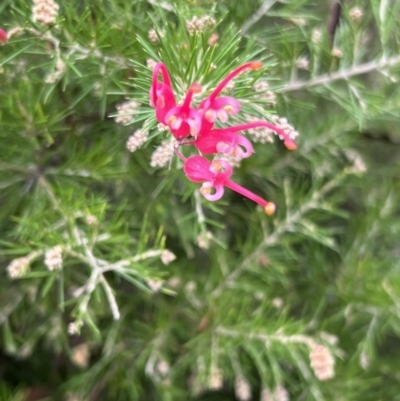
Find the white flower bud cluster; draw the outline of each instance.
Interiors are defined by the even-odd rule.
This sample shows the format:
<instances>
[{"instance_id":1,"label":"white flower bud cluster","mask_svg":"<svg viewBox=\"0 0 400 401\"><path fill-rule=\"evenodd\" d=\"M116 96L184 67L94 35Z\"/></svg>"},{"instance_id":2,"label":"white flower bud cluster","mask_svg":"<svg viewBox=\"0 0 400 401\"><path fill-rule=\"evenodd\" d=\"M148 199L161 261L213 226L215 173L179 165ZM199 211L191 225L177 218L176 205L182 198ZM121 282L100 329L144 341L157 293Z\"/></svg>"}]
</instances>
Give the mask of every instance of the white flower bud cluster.
<instances>
[{"instance_id":1,"label":"white flower bud cluster","mask_svg":"<svg viewBox=\"0 0 400 401\"><path fill-rule=\"evenodd\" d=\"M63 61L61 57L58 57L55 68L54 72L53 72L49 74L45 77L45 83L52 84L58 80L62 77L66 69L66 65L64 61Z\"/></svg>"},{"instance_id":2,"label":"white flower bud cluster","mask_svg":"<svg viewBox=\"0 0 400 401\"><path fill-rule=\"evenodd\" d=\"M207 42L208 45L211 46L215 45L219 39L219 35L216 33L212 33Z\"/></svg>"},{"instance_id":3,"label":"white flower bud cluster","mask_svg":"<svg viewBox=\"0 0 400 401\"><path fill-rule=\"evenodd\" d=\"M236 398L240 401L249 401L251 398L251 389L250 385L243 375L239 374L241 375L236 376L235 381L235 392Z\"/></svg>"},{"instance_id":4,"label":"white flower bud cluster","mask_svg":"<svg viewBox=\"0 0 400 401\"><path fill-rule=\"evenodd\" d=\"M321 381L327 380L334 377L335 373L334 372L334 366L335 362L328 348L322 345L317 344L313 346L310 352L310 365L314 372L317 378Z\"/></svg>"},{"instance_id":5,"label":"white flower bud cluster","mask_svg":"<svg viewBox=\"0 0 400 401\"><path fill-rule=\"evenodd\" d=\"M349 16L353 21L359 23L363 16L363 11L360 7L356 6L352 8L351 8L349 12Z\"/></svg>"},{"instance_id":6,"label":"white flower bud cluster","mask_svg":"<svg viewBox=\"0 0 400 401\"><path fill-rule=\"evenodd\" d=\"M156 32L155 29L151 29L148 33L148 37L149 39L153 44L157 44L159 41L159 37L158 37ZM162 32L159 32L159 34L162 38L164 36Z\"/></svg>"},{"instance_id":7,"label":"white flower bud cluster","mask_svg":"<svg viewBox=\"0 0 400 401\"><path fill-rule=\"evenodd\" d=\"M192 35L196 32L200 33L205 31L207 29L211 29L215 27L216 23L215 19L209 16L209 15L205 15L200 18L196 16L194 16L191 20L187 20L186 23L186 28L188 31L190 35Z\"/></svg>"},{"instance_id":8,"label":"white flower bud cluster","mask_svg":"<svg viewBox=\"0 0 400 401\"><path fill-rule=\"evenodd\" d=\"M153 70L157 63L154 59L150 58L146 59L146 64L149 69Z\"/></svg>"},{"instance_id":9,"label":"white flower bud cluster","mask_svg":"<svg viewBox=\"0 0 400 401\"><path fill-rule=\"evenodd\" d=\"M274 92L269 90L269 86L268 82L264 81L258 81L254 86L254 88L257 93L256 97L262 100L271 105L276 105L276 96Z\"/></svg>"},{"instance_id":10,"label":"white flower bud cluster","mask_svg":"<svg viewBox=\"0 0 400 401\"><path fill-rule=\"evenodd\" d=\"M63 261L62 258L62 250L61 246L58 245L50 249L45 252L45 258L44 263L49 271L57 270L61 270Z\"/></svg>"},{"instance_id":11,"label":"white flower bud cluster","mask_svg":"<svg viewBox=\"0 0 400 401\"><path fill-rule=\"evenodd\" d=\"M126 125L134 121L134 116L132 115L136 114L140 105L138 102L134 101L128 101L117 105L116 108L118 112L118 114L115 118L115 122L119 124Z\"/></svg>"},{"instance_id":12,"label":"white flower bud cluster","mask_svg":"<svg viewBox=\"0 0 400 401\"><path fill-rule=\"evenodd\" d=\"M68 328L67 330L69 335L74 335L79 334L80 329L81 325L80 323L76 322L72 322L68 324Z\"/></svg>"},{"instance_id":13,"label":"white flower bud cluster","mask_svg":"<svg viewBox=\"0 0 400 401\"><path fill-rule=\"evenodd\" d=\"M34 22L38 22L42 23L46 25L51 25L56 23L57 15L58 17L59 5L53 0L33 0L32 15L32 19Z\"/></svg>"},{"instance_id":14,"label":"white flower bud cluster","mask_svg":"<svg viewBox=\"0 0 400 401\"><path fill-rule=\"evenodd\" d=\"M6 269L10 278L12 278L12 279L21 277L25 274L29 267L30 262L30 258L28 257L22 257L14 259L9 265L8 265Z\"/></svg>"},{"instance_id":15,"label":"white flower bud cluster","mask_svg":"<svg viewBox=\"0 0 400 401\"><path fill-rule=\"evenodd\" d=\"M272 143L273 142L273 138L274 132L271 130L265 127L256 127L258 128L253 128L248 130L247 132L254 142L262 143L263 144L268 143ZM257 121L260 119L253 116L247 115L247 120L250 122Z\"/></svg>"},{"instance_id":16,"label":"white flower bud cluster","mask_svg":"<svg viewBox=\"0 0 400 401\"><path fill-rule=\"evenodd\" d=\"M167 285L171 288L175 289L180 287L182 283L180 278L176 276L173 276L168 280Z\"/></svg>"},{"instance_id":17,"label":"white flower bud cluster","mask_svg":"<svg viewBox=\"0 0 400 401\"><path fill-rule=\"evenodd\" d=\"M217 155L216 158L220 160L224 160L228 162L233 168L237 168L240 167L242 159L243 158L238 158L232 155L224 154L225 153L221 153Z\"/></svg>"},{"instance_id":18,"label":"white flower bud cluster","mask_svg":"<svg viewBox=\"0 0 400 401\"><path fill-rule=\"evenodd\" d=\"M345 153L347 158L352 162L353 162L353 166L349 167L346 171L349 173L357 174L359 173L363 173L367 171L367 167L363 159L360 154L355 151L351 150L347 150Z\"/></svg>"},{"instance_id":19,"label":"white flower bud cluster","mask_svg":"<svg viewBox=\"0 0 400 401\"><path fill-rule=\"evenodd\" d=\"M295 24L301 27L307 25L307 20L305 18L301 17L293 17L295 18L291 18L291 21Z\"/></svg>"},{"instance_id":20,"label":"white flower bud cluster","mask_svg":"<svg viewBox=\"0 0 400 401\"><path fill-rule=\"evenodd\" d=\"M307 70L309 69L309 59L306 57L300 57L295 60L295 64L298 69L302 69Z\"/></svg>"},{"instance_id":21,"label":"white flower bud cluster","mask_svg":"<svg viewBox=\"0 0 400 401\"><path fill-rule=\"evenodd\" d=\"M316 45L320 43L322 39L322 33L321 29L317 28L314 28L312 31L312 37L311 39L313 44Z\"/></svg>"},{"instance_id":22,"label":"white flower bud cluster","mask_svg":"<svg viewBox=\"0 0 400 401\"><path fill-rule=\"evenodd\" d=\"M299 134L298 131L295 130L293 126L289 124L286 118L283 118L276 115L275 114L272 118L273 123L285 132L292 140L296 139Z\"/></svg>"},{"instance_id":23,"label":"white flower bud cluster","mask_svg":"<svg viewBox=\"0 0 400 401\"><path fill-rule=\"evenodd\" d=\"M223 371L214 365L212 365L211 368L209 379L209 388L213 390L218 390L222 389L223 385Z\"/></svg>"},{"instance_id":24,"label":"white flower bud cluster","mask_svg":"<svg viewBox=\"0 0 400 401\"><path fill-rule=\"evenodd\" d=\"M289 393L285 387L283 385L279 384L275 390L274 395L274 400L277 401L290 401Z\"/></svg>"},{"instance_id":25,"label":"white flower bud cluster","mask_svg":"<svg viewBox=\"0 0 400 401\"><path fill-rule=\"evenodd\" d=\"M92 215L86 215L85 219L85 223L90 226L96 226L98 224L98 220L96 216Z\"/></svg>"},{"instance_id":26,"label":"white flower bud cluster","mask_svg":"<svg viewBox=\"0 0 400 401\"><path fill-rule=\"evenodd\" d=\"M336 47L337 48L333 48L331 53L333 57L337 58L339 59L343 57L343 53L341 49Z\"/></svg>"},{"instance_id":27,"label":"white flower bud cluster","mask_svg":"<svg viewBox=\"0 0 400 401\"><path fill-rule=\"evenodd\" d=\"M162 123L158 123L157 128L159 132L163 132L168 130L168 126L167 126Z\"/></svg>"},{"instance_id":28,"label":"white flower bud cluster","mask_svg":"<svg viewBox=\"0 0 400 401\"><path fill-rule=\"evenodd\" d=\"M77 367L83 368L87 367L89 362L90 356L90 352L89 345L86 343L82 343L72 349L71 359L74 365L79 366Z\"/></svg>"},{"instance_id":29,"label":"white flower bud cluster","mask_svg":"<svg viewBox=\"0 0 400 401\"><path fill-rule=\"evenodd\" d=\"M161 376L163 377L167 376L170 370L170 366L168 362L164 359L161 359L157 362L156 369Z\"/></svg>"},{"instance_id":30,"label":"white flower bud cluster","mask_svg":"<svg viewBox=\"0 0 400 401\"><path fill-rule=\"evenodd\" d=\"M197 240L198 246L202 249L209 249L210 243L210 241L212 238L213 237L211 232L207 231L205 232L203 232L198 235Z\"/></svg>"},{"instance_id":31,"label":"white flower bud cluster","mask_svg":"<svg viewBox=\"0 0 400 401\"><path fill-rule=\"evenodd\" d=\"M149 287L152 291L153 293L157 293L162 287L163 286L163 282L162 281L158 281L150 279L149 279L145 281Z\"/></svg>"},{"instance_id":32,"label":"white flower bud cluster","mask_svg":"<svg viewBox=\"0 0 400 401\"><path fill-rule=\"evenodd\" d=\"M272 299L272 304L275 308L280 309L284 306L284 302L282 298L278 297L276 297Z\"/></svg>"},{"instance_id":33,"label":"white flower bud cluster","mask_svg":"<svg viewBox=\"0 0 400 401\"><path fill-rule=\"evenodd\" d=\"M269 388L263 388L261 392L260 401L275 401L274 398L273 394L270 390Z\"/></svg>"},{"instance_id":34,"label":"white flower bud cluster","mask_svg":"<svg viewBox=\"0 0 400 401\"><path fill-rule=\"evenodd\" d=\"M167 265L176 259L176 257L172 252L168 250L164 250L161 255L161 260L164 265Z\"/></svg>"},{"instance_id":35,"label":"white flower bud cluster","mask_svg":"<svg viewBox=\"0 0 400 401\"><path fill-rule=\"evenodd\" d=\"M359 363L361 367L365 370L366 370L369 368L370 364L370 359L368 355L365 350L363 350L360 355L359 359Z\"/></svg>"},{"instance_id":36,"label":"white flower bud cluster","mask_svg":"<svg viewBox=\"0 0 400 401\"><path fill-rule=\"evenodd\" d=\"M146 141L148 137L148 131L138 129L140 130L136 130L134 134L129 137L127 142L126 144L127 148L130 152L134 152L142 146Z\"/></svg>"},{"instance_id":37,"label":"white flower bud cluster","mask_svg":"<svg viewBox=\"0 0 400 401\"><path fill-rule=\"evenodd\" d=\"M157 167L164 167L168 164L171 159L174 152L174 144L173 140L167 139L166 139L156 148L151 157L151 159L150 166L154 168Z\"/></svg>"}]
</instances>

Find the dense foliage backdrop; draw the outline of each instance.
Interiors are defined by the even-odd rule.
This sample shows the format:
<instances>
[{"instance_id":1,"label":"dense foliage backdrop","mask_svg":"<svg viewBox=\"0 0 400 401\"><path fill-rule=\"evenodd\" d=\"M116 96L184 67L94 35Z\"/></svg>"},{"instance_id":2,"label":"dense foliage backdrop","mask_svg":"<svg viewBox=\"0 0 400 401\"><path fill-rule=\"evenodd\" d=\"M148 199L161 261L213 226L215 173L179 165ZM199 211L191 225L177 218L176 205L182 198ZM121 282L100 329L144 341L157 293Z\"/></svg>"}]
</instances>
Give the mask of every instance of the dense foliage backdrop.
<instances>
[{"instance_id":1,"label":"dense foliage backdrop","mask_svg":"<svg viewBox=\"0 0 400 401\"><path fill-rule=\"evenodd\" d=\"M3 0L0 5L0 122L0 328L0 400L238 400L242 401L331 400L355 401L400 400L400 182L400 89L400 2L393 0L352 0L327 3L304 0L210 1L190 0ZM154 63L160 61L167 65L179 100L195 80L208 93L222 77L245 61L263 60L264 68L239 75L225 90L240 101L242 110L235 123L265 118L292 132L298 132L296 151L289 151L269 132L260 130L246 133L254 142L255 153L235 168L234 180L277 204L276 214L267 217L256 204L227 189L222 200L211 203L198 194L199 185L186 179L180 159L172 156L171 134L157 125L148 97Z\"/></svg>"}]
</instances>

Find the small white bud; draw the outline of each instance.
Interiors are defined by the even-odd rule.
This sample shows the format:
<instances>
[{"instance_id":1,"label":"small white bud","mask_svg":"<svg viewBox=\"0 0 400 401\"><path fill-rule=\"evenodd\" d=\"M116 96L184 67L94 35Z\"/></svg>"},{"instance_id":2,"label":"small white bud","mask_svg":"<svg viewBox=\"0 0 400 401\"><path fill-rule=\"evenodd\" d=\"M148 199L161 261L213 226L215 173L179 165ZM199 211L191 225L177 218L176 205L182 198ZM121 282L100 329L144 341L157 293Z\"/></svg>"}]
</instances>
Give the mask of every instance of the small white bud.
<instances>
[{"instance_id":1,"label":"small white bud","mask_svg":"<svg viewBox=\"0 0 400 401\"><path fill-rule=\"evenodd\" d=\"M129 137L126 145L128 150L131 152L133 152L140 148L146 141L148 137L148 132L143 130L138 129L140 130L136 130L134 134Z\"/></svg>"},{"instance_id":2,"label":"small white bud","mask_svg":"<svg viewBox=\"0 0 400 401\"><path fill-rule=\"evenodd\" d=\"M59 245L50 249L45 252L45 258L44 263L49 271L57 270L61 270L63 261L62 258L62 247Z\"/></svg>"},{"instance_id":3,"label":"small white bud","mask_svg":"<svg viewBox=\"0 0 400 401\"><path fill-rule=\"evenodd\" d=\"M331 53L333 57L337 58L339 59L343 57L343 53L341 49L339 48L333 48Z\"/></svg>"},{"instance_id":4,"label":"small white bud","mask_svg":"<svg viewBox=\"0 0 400 401\"><path fill-rule=\"evenodd\" d=\"M211 370L209 378L209 388L214 390L218 390L222 389L223 385L223 374L222 370L217 367L213 365L211 368Z\"/></svg>"},{"instance_id":5,"label":"small white bud","mask_svg":"<svg viewBox=\"0 0 400 401\"><path fill-rule=\"evenodd\" d=\"M87 367L90 359L90 352L89 345L86 343L82 343L72 349L71 358L72 362L77 366L81 368L83 368Z\"/></svg>"},{"instance_id":6,"label":"small white bud","mask_svg":"<svg viewBox=\"0 0 400 401\"><path fill-rule=\"evenodd\" d=\"M240 375L236 376L235 383L235 394L239 401L249 401L251 398L251 388L248 382L244 377L244 376L240 374Z\"/></svg>"},{"instance_id":7,"label":"small white bud","mask_svg":"<svg viewBox=\"0 0 400 401\"><path fill-rule=\"evenodd\" d=\"M352 8L351 8L349 12L349 16L353 21L359 23L363 16L363 11L360 7L356 6Z\"/></svg>"},{"instance_id":8,"label":"small white bud","mask_svg":"<svg viewBox=\"0 0 400 401\"><path fill-rule=\"evenodd\" d=\"M116 117L114 118L115 122L119 124L126 125L133 122L135 114L137 113L140 106L139 102L133 101L126 101L116 106L118 112Z\"/></svg>"},{"instance_id":9,"label":"small white bud","mask_svg":"<svg viewBox=\"0 0 400 401\"><path fill-rule=\"evenodd\" d=\"M161 256L161 260L164 265L167 265L176 259L176 257L172 252L168 250L164 250Z\"/></svg>"},{"instance_id":10,"label":"small white bud","mask_svg":"<svg viewBox=\"0 0 400 401\"><path fill-rule=\"evenodd\" d=\"M153 292L153 293L157 293L162 287L163 286L163 282L161 281L157 281L149 279L146 281L149 287Z\"/></svg>"},{"instance_id":11,"label":"small white bud","mask_svg":"<svg viewBox=\"0 0 400 401\"><path fill-rule=\"evenodd\" d=\"M151 159L150 166L154 168L155 167L164 167L168 164L171 159L174 152L174 142L169 139L163 141L162 142L156 149L153 153L151 157Z\"/></svg>"},{"instance_id":12,"label":"small white bud","mask_svg":"<svg viewBox=\"0 0 400 401\"><path fill-rule=\"evenodd\" d=\"M321 381L327 380L334 377L335 373L334 372L334 366L335 362L328 348L322 345L316 345L312 347L309 357L310 357L310 365L314 371L317 378Z\"/></svg>"},{"instance_id":13,"label":"small white bud","mask_svg":"<svg viewBox=\"0 0 400 401\"><path fill-rule=\"evenodd\" d=\"M30 259L27 257L20 257L22 258L17 258L11 261L11 262L7 267L6 269L10 278L13 278L11 279L22 277L27 271L29 267Z\"/></svg>"}]
</instances>

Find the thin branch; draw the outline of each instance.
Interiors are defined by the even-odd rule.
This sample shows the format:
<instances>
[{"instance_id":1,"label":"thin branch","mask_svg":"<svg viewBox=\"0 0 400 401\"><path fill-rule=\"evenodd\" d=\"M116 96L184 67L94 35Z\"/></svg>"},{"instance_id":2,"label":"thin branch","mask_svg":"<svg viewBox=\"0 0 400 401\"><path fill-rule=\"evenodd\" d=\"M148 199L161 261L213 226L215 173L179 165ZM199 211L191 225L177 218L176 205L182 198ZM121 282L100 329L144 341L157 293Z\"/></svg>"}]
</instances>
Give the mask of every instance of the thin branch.
<instances>
[{"instance_id":1,"label":"thin branch","mask_svg":"<svg viewBox=\"0 0 400 401\"><path fill-rule=\"evenodd\" d=\"M199 191L195 191L194 193L195 197L195 208L197 216L197 220L200 225L203 225L205 221L205 217L202 206L201 201L200 193Z\"/></svg>"},{"instance_id":2,"label":"thin branch","mask_svg":"<svg viewBox=\"0 0 400 401\"><path fill-rule=\"evenodd\" d=\"M272 341L276 341L285 344L291 344L298 343L306 345L310 347L317 345L316 341L311 337L303 335L290 335L274 334L270 334L246 332L242 332L235 330L229 329L222 327L216 327L216 333L220 335L231 337L243 337L249 339L254 339L259 340L267 344Z\"/></svg>"},{"instance_id":3,"label":"thin branch","mask_svg":"<svg viewBox=\"0 0 400 401\"><path fill-rule=\"evenodd\" d=\"M249 18L245 21L241 28L242 33L243 37L249 29L266 14L269 10L277 1L278 0L266 0L256 12Z\"/></svg>"},{"instance_id":4,"label":"thin branch","mask_svg":"<svg viewBox=\"0 0 400 401\"><path fill-rule=\"evenodd\" d=\"M307 81L295 81L282 88L277 91L279 93L283 93L295 91L304 89L312 87L319 85L324 85L340 79L346 80L354 76L365 74L373 71L395 66L400 64L400 56L396 56L388 59L382 59L378 61L373 61L363 64L354 66L348 69L344 69L330 74L325 74L311 79Z\"/></svg>"}]
</instances>

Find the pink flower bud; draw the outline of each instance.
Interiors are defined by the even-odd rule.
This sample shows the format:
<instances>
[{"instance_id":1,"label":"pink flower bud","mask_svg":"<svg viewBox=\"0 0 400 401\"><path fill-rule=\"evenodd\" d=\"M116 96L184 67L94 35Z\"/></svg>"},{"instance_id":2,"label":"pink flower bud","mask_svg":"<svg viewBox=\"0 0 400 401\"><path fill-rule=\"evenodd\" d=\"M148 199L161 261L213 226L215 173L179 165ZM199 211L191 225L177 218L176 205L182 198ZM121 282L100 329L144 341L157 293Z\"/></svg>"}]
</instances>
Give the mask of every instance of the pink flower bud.
<instances>
[{"instance_id":1,"label":"pink flower bud","mask_svg":"<svg viewBox=\"0 0 400 401\"><path fill-rule=\"evenodd\" d=\"M6 44L8 40L8 36L6 32L4 30L0 29L0 43L2 44Z\"/></svg>"}]
</instances>

